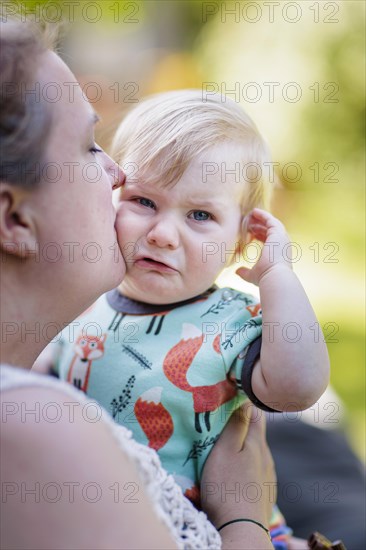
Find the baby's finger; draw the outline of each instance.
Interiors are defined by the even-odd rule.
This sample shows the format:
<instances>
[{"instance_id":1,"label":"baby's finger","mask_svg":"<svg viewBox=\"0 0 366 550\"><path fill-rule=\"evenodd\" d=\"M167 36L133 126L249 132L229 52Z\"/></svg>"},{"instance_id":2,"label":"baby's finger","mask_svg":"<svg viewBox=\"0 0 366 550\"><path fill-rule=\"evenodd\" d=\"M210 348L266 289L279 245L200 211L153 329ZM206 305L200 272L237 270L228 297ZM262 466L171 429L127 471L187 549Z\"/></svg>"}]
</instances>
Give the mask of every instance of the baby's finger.
<instances>
[{"instance_id":1,"label":"baby's finger","mask_svg":"<svg viewBox=\"0 0 366 550\"><path fill-rule=\"evenodd\" d=\"M248 402L248 408L251 410L247 413L250 414L250 418L247 436L248 441L253 438L258 438L259 434L263 442L266 440L266 420L264 412L258 408L250 402Z\"/></svg>"},{"instance_id":2,"label":"baby's finger","mask_svg":"<svg viewBox=\"0 0 366 550\"><path fill-rule=\"evenodd\" d=\"M252 236L253 237L251 240L255 239L260 241L265 242L268 232L268 228L262 225L258 224L250 224L248 227L249 232Z\"/></svg>"},{"instance_id":3,"label":"baby's finger","mask_svg":"<svg viewBox=\"0 0 366 550\"><path fill-rule=\"evenodd\" d=\"M259 220L267 226L267 228L275 227L278 228L285 229L284 226L281 221L272 214L264 210L258 208L254 208L250 214L258 223L258 219Z\"/></svg>"},{"instance_id":4,"label":"baby's finger","mask_svg":"<svg viewBox=\"0 0 366 550\"><path fill-rule=\"evenodd\" d=\"M239 276L244 280L248 282L251 282L252 279L251 274L252 276L252 270L248 268L244 267L241 267L237 269L235 273Z\"/></svg>"}]
</instances>

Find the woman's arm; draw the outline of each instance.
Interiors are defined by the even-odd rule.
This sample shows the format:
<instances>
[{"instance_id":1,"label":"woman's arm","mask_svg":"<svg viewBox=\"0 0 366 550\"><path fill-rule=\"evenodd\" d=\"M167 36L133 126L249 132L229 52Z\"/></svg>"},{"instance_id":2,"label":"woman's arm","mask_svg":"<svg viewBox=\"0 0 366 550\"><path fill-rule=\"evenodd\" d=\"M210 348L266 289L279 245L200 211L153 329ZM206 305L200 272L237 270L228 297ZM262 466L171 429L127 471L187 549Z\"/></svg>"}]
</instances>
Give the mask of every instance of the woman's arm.
<instances>
[{"instance_id":1,"label":"woman's arm","mask_svg":"<svg viewBox=\"0 0 366 550\"><path fill-rule=\"evenodd\" d=\"M251 523L236 523L224 528L221 533L223 549L230 550L273 550L273 546L269 538L263 530L256 525Z\"/></svg>"},{"instance_id":2,"label":"woman's arm","mask_svg":"<svg viewBox=\"0 0 366 550\"><path fill-rule=\"evenodd\" d=\"M158 518L147 495L134 465L119 447L109 428L102 419L95 422L89 420L95 416L95 411L89 410L68 395L56 390L37 387L10 391L2 394L3 410L18 413L3 415L1 429L1 475L3 494L1 509L1 547L9 549L105 549L171 549L176 547L167 529Z\"/></svg>"},{"instance_id":3,"label":"woman's arm","mask_svg":"<svg viewBox=\"0 0 366 550\"><path fill-rule=\"evenodd\" d=\"M205 463L201 485L201 500L203 509L217 528L230 521L240 518L253 520L268 528L272 507L276 500L276 479L273 461L266 442L265 433L265 414L248 402L240 409L234 413L218 440ZM274 549L264 529L254 523L240 522L231 524L220 530L224 549L234 549L263 550Z\"/></svg>"}]
</instances>

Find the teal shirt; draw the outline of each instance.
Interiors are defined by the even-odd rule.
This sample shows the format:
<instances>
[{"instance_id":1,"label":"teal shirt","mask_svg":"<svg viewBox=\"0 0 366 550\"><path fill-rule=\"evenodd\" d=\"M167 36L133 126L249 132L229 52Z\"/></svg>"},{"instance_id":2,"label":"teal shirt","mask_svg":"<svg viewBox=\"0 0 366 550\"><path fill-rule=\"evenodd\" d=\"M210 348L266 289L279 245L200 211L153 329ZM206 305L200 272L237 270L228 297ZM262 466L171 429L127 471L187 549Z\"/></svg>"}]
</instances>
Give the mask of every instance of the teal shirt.
<instances>
[{"instance_id":1,"label":"teal shirt","mask_svg":"<svg viewBox=\"0 0 366 550\"><path fill-rule=\"evenodd\" d=\"M131 430L136 440L157 450L164 468L173 475L186 494L195 502L203 465L212 447L234 410L247 398L241 388L241 374L246 349L261 333L261 313L256 298L234 290L213 288L204 295L183 303L164 306L155 306L130 301L114 291L103 296L72 325L72 331L67 327L61 335L62 351L58 364L59 376L77 386L108 410L116 422Z\"/></svg>"}]
</instances>

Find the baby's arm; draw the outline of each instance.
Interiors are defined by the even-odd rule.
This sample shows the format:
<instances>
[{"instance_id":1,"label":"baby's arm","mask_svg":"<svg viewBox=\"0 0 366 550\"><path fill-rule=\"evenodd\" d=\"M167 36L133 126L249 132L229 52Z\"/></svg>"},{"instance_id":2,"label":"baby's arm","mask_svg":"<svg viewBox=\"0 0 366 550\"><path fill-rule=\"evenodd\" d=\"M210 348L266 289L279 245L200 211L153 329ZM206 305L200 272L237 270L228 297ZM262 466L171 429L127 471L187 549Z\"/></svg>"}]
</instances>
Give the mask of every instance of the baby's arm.
<instances>
[{"instance_id":1,"label":"baby's arm","mask_svg":"<svg viewBox=\"0 0 366 550\"><path fill-rule=\"evenodd\" d=\"M252 389L257 398L267 405L277 410L303 410L316 402L327 386L329 378L329 359L326 346L322 338L316 339L311 328L318 321L302 286L292 269L290 257L290 241L283 224L268 212L255 208L248 216L248 230L254 238L264 243L260 258L252 269L240 268L236 272L246 280L259 286L262 309L263 325L262 343L260 357L255 366L252 377Z\"/></svg>"},{"instance_id":2,"label":"baby's arm","mask_svg":"<svg viewBox=\"0 0 366 550\"><path fill-rule=\"evenodd\" d=\"M41 374L48 374L52 371L55 366L61 350L61 344L58 342L54 343L50 342L45 348L37 358L32 367L32 371L37 372Z\"/></svg>"}]
</instances>

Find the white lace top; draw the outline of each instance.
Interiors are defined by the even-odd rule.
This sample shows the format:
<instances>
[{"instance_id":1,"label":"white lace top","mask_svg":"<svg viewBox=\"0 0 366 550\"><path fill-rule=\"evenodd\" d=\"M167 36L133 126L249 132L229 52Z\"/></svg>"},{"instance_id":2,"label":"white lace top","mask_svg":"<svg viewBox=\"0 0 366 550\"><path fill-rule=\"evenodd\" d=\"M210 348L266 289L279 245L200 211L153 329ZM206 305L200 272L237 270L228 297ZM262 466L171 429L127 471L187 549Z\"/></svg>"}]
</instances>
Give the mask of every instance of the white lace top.
<instances>
[{"instance_id":1,"label":"white lace top","mask_svg":"<svg viewBox=\"0 0 366 550\"><path fill-rule=\"evenodd\" d=\"M183 495L181 490L172 477L162 467L158 456L155 451L134 441L131 432L125 428L114 423L108 412L103 410L103 418L122 451L132 459L137 466L140 475L158 517L168 528L178 547L182 549L221 549L221 540L219 535L204 513L196 510L193 506ZM30 372L22 369L0 365L0 389L2 393L8 390L29 386L49 387L61 391L82 403L87 403L88 401L84 394L71 386L54 378Z\"/></svg>"}]
</instances>

